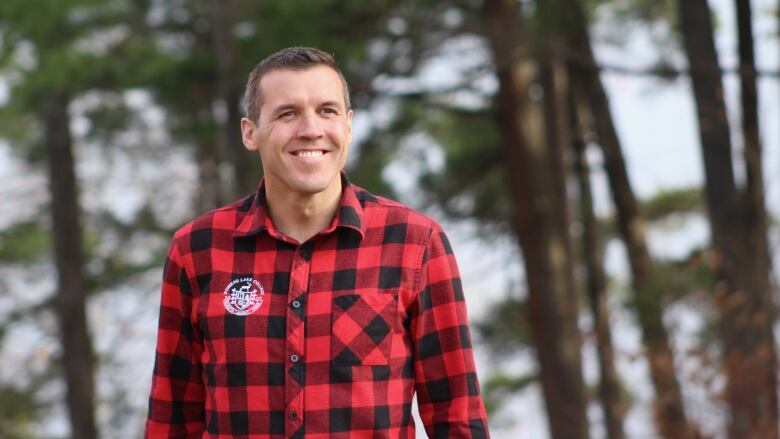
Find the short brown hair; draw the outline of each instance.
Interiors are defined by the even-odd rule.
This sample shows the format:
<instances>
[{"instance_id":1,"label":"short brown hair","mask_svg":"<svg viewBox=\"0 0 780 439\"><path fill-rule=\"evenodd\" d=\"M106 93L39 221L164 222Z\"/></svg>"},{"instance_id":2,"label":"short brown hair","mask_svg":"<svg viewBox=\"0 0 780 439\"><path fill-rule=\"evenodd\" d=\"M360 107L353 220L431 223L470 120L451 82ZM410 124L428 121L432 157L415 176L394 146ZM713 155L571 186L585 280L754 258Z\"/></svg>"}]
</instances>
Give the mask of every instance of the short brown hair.
<instances>
[{"instance_id":1,"label":"short brown hair","mask_svg":"<svg viewBox=\"0 0 780 439\"><path fill-rule=\"evenodd\" d=\"M244 101L246 112L246 117L255 122L259 119L262 98L259 85L262 77L270 71L287 69L292 70L303 70L319 66L325 66L334 70L340 76L344 92L344 101L346 110L351 109L348 87L345 77L337 65L333 56L319 49L310 47L287 47L263 59L250 73L246 87Z\"/></svg>"}]
</instances>

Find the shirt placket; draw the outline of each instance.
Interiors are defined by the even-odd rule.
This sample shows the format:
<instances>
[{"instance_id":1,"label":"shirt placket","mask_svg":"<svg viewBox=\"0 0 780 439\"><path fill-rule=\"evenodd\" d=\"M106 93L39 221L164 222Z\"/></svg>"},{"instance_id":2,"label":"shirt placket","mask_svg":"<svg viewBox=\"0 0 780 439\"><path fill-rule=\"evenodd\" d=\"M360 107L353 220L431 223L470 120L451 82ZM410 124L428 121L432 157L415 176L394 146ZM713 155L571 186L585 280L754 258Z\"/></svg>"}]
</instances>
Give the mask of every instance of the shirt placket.
<instances>
[{"instance_id":1,"label":"shirt placket","mask_svg":"<svg viewBox=\"0 0 780 439\"><path fill-rule=\"evenodd\" d=\"M286 363L287 377L285 381L287 406L286 427L286 435L290 437L301 431L304 421L304 395L303 388L305 384L305 302L312 257L313 243L309 242L299 246L292 261L290 282L289 286L286 325Z\"/></svg>"}]
</instances>

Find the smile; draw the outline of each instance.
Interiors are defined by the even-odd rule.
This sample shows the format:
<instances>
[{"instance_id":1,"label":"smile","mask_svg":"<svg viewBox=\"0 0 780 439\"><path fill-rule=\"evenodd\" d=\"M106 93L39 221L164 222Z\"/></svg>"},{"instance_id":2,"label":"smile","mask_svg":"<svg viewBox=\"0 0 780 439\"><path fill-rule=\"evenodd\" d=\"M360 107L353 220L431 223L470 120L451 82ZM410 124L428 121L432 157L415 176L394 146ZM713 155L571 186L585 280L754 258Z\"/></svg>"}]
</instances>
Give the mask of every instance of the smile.
<instances>
[{"instance_id":1,"label":"smile","mask_svg":"<svg viewBox=\"0 0 780 439\"><path fill-rule=\"evenodd\" d=\"M321 150L299 150L301 151L296 151L292 153L297 157L306 158L315 158L322 157L325 153L325 151Z\"/></svg>"}]
</instances>

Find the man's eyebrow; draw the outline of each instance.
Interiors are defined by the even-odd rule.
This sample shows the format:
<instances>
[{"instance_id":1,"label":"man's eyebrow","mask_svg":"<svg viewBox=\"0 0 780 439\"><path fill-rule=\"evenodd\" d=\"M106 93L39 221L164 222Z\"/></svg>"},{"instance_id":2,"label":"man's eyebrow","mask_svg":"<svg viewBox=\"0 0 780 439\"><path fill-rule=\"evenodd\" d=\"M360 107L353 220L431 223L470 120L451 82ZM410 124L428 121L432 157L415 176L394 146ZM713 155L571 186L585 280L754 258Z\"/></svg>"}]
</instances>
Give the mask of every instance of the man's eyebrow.
<instances>
[{"instance_id":1,"label":"man's eyebrow","mask_svg":"<svg viewBox=\"0 0 780 439\"><path fill-rule=\"evenodd\" d=\"M336 100L330 100L328 101L323 102L319 105L322 107L327 106L335 106L339 107L343 105L342 104L340 101Z\"/></svg>"},{"instance_id":2,"label":"man's eyebrow","mask_svg":"<svg viewBox=\"0 0 780 439\"><path fill-rule=\"evenodd\" d=\"M275 114L288 110L295 109L297 108L294 104L290 103L283 103L273 108L273 109L270 114Z\"/></svg>"}]
</instances>

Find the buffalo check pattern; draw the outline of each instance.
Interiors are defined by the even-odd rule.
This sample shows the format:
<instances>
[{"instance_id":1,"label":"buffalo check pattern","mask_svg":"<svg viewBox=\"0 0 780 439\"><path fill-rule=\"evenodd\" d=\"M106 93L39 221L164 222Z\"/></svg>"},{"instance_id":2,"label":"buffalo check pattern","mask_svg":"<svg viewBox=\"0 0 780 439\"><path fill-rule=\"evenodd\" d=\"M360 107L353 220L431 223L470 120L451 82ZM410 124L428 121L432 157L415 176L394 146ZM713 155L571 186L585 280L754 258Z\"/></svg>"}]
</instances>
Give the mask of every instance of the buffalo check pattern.
<instances>
[{"instance_id":1,"label":"buffalo check pattern","mask_svg":"<svg viewBox=\"0 0 780 439\"><path fill-rule=\"evenodd\" d=\"M395 202L374 195L354 185L342 174L344 189L336 216L328 228L301 244L278 232L267 213L263 186L251 196L197 218L177 231L172 241L164 270L157 347L146 428L146 438L415 438L415 426L410 412L415 392L425 430L431 438L488 438L488 428L474 365L463 292L455 258L444 232L434 221ZM237 316L225 309L225 289L232 282L249 278L263 286L262 304L251 314Z\"/></svg>"}]
</instances>

